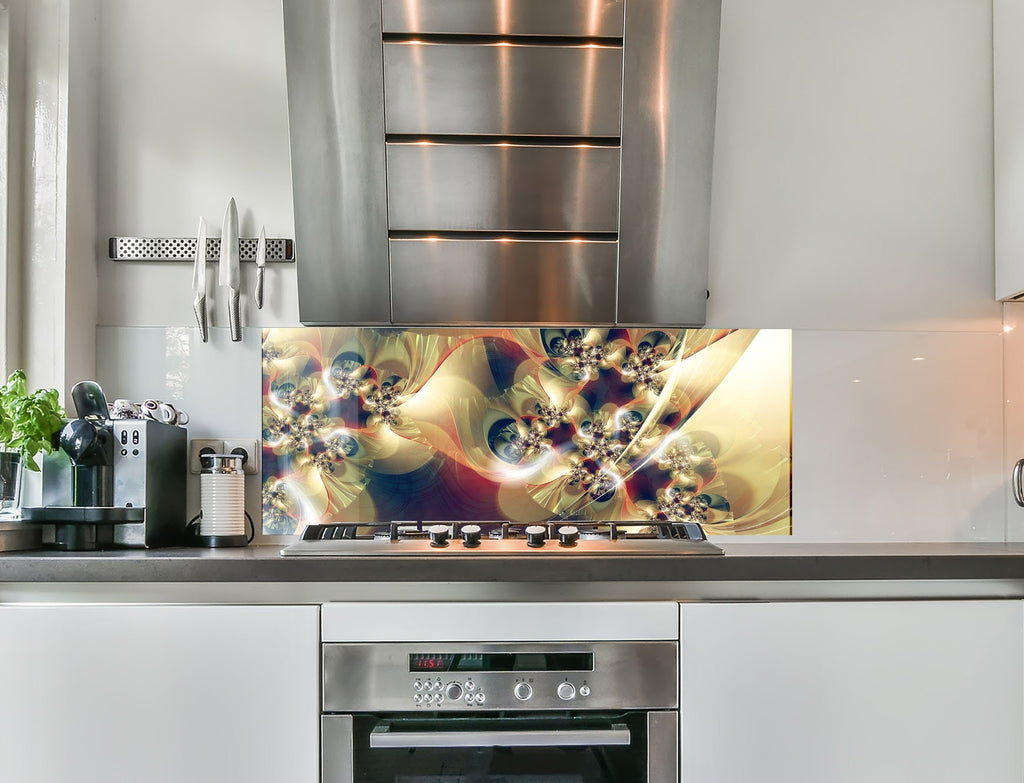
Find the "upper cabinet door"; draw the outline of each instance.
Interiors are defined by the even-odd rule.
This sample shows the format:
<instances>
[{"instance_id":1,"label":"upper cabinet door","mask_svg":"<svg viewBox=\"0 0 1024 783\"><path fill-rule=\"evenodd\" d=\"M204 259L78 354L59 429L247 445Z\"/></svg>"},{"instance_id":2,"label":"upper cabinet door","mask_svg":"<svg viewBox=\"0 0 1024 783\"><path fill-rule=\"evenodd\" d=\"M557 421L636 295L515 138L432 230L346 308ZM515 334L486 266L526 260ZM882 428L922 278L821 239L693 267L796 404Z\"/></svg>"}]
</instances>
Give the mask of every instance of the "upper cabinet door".
<instances>
[{"instance_id":1,"label":"upper cabinet door","mask_svg":"<svg viewBox=\"0 0 1024 783\"><path fill-rule=\"evenodd\" d=\"M347 0L284 0L284 10L300 317L305 324L558 323L700 325L705 321L711 177L721 0L384 0L382 4Z\"/></svg>"},{"instance_id":2,"label":"upper cabinet door","mask_svg":"<svg viewBox=\"0 0 1024 783\"><path fill-rule=\"evenodd\" d=\"M1012 299L1024 293L1024 0L993 0L993 57L995 229L995 294L997 299Z\"/></svg>"}]
</instances>

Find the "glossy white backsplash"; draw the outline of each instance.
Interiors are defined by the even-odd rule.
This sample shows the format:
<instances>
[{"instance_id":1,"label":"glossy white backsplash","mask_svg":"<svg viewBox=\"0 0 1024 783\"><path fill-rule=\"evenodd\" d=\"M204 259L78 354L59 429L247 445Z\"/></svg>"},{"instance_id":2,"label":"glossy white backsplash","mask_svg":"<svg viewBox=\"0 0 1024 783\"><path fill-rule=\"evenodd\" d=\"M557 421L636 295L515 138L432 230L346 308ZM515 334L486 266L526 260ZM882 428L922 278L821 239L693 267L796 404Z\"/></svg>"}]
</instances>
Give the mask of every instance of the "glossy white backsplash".
<instances>
[{"instance_id":1,"label":"glossy white backsplash","mask_svg":"<svg viewBox=\"0 0 1024 783\"><path fill-rule=\"evenodd\" d=\"M1001 467L1004 484L1003 494L1007 524L1007 540L1015 542L1024 541L1024 509L1015 503L1011 490L1010 478L1014 464L1024 457L1024 302L1005 302L1004 307L1004 329L1003 340L1004 362L1004 390L1005 432L1003 457Z\"/></svg>"},{"instance_id":2,"label":"glossy white backsplash","mask_svg":"<svg viewBox=\"0 0 1024 783\"><path fill-rule=\"evenodd\" d=\"M865 332L793 331L793 536L758 538L766 545L787 541L867 542L1003 541L1009 512L1011 538L1024 539L1024 509L1007 508L1008 462L1003 452L1003 414L1002 393L1003 335L992 332ZM242 343L230 343L227 328L212 328L210 343L201 344L193 327L99 327L99 380L110 399L161 397L190 413L189 437L261 437L260 329L245 328ZM247 507L256 520L260 511L260 478L251 475L246 481ZM189 477L189 515L198 513L198 480ZM1024 444L1024 410L1017 412L1019 442ZM1007 350L1024 335L1007 331ZM1016 379L1024 392L1024 360Z\"/></svg>"},{"instance_id":3,"label":"glossy white backsplash","mask_svg":"<svg viewBox=\"0 0 1024 783\"><path fill-rule=\"evenodd\" d=\"M793 332L793 526L795 539L811 541L1003 541L1005 472L1002 467L1001 334L995 333L915 332Z\"/></svg>"},{"instance_id":4,"label":"glossy white backsplash","mask_svg":"<svg viewBox=\"0 0 1024 783\"><path fill-rule=\"evenodd\" d=\"M261 439L261 329L244 327L241 342L230 342L229 328L210 328L208 343L202 343L195 327L146 328L98 327L97 332L97 378L110 402L120 397L137 401L148 398L164 400L189 413L188 438L244 438ZM260 530L261 500L261 481L258 475L246 476L246 508ZM198 476L189 476L187 508L190 518L200 511Z\"/></svg>"}]
</instances>

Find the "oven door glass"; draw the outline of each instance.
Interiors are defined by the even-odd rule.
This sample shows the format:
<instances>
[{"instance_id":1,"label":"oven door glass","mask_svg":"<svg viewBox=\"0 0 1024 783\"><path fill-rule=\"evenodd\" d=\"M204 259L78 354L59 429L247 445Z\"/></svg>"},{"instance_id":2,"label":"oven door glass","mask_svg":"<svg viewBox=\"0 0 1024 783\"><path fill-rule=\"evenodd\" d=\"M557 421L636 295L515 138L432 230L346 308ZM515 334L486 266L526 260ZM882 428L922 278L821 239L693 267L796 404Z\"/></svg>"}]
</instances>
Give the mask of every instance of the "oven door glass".
<instances>
[{"instance_id":1,"label":"oven door glass","mask_svg":"<svg viewBox=\"0 0 1024 783\"><path fill-rule=\"evenodd\" d=\"M553 717L540 715L450 717L440 716L352 716L352 767L354 783L641 783L647 780L647 713L632 713Z\"/></svg>"}]
</instances>

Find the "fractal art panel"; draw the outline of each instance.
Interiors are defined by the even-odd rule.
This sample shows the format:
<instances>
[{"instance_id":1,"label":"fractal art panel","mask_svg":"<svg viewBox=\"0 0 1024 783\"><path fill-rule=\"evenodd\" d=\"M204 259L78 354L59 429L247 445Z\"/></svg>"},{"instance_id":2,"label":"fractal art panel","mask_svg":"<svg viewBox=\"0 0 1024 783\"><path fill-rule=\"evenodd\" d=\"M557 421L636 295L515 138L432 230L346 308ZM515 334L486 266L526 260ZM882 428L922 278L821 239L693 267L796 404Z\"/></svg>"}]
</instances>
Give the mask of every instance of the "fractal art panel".
<instances>
[{"instance_id":1,"label":"fractal art panel","mask_svg":"<svg viewBox=\"0 0 1024 783\"><path fill-rule=\"evenodd\" d=\"M265 534L294 534L313 523L418 520L508 520L517 524L549 520L701 521L709 534L789 534L791 530L791 337L790 331L626 328L388 328L340 327L263 330L263 529Z\"/></svg>"}]
</instances>

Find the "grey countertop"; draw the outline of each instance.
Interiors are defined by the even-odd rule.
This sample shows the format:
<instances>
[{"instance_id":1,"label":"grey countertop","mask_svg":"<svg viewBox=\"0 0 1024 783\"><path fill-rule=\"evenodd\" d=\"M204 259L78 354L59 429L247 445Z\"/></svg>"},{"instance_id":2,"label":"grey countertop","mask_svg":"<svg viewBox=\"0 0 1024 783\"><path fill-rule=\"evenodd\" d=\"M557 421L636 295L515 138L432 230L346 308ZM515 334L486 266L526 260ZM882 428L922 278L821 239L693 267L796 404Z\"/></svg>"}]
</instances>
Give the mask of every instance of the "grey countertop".
<instances>
[{"instance_id":1,"label":"grey countertop","mask_svg":"<svg viewBox=\"0 0 1024 783\"><path fill-rule=\"evenodd\" d=\"M445 557L420 556L280 557L280 545L211 550L178 548L143 551L62 552L42 550L0 554L0 583L68 582L85 583L226 583L270 582L367 583L488 583L728 582L908 580L1024 581L1024 543L824 544L778 542L734 543L717 541L725 551L725 556L679 556L671 557L587 556L539 557L530 555Z\"/></svg>"}]
</instances>

